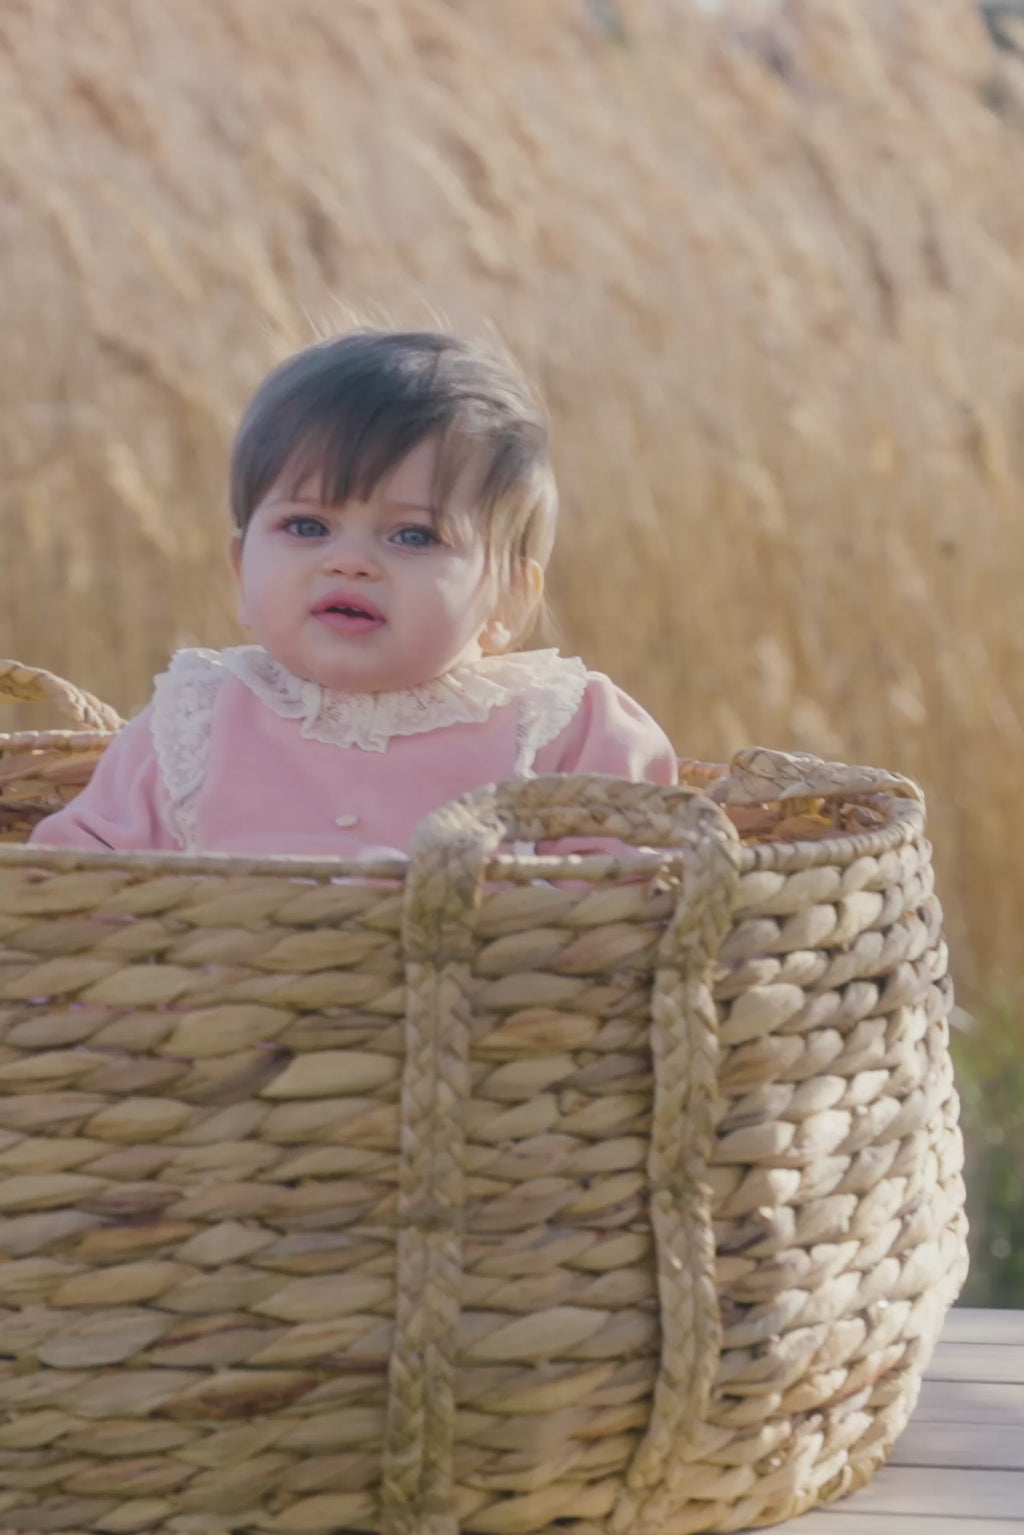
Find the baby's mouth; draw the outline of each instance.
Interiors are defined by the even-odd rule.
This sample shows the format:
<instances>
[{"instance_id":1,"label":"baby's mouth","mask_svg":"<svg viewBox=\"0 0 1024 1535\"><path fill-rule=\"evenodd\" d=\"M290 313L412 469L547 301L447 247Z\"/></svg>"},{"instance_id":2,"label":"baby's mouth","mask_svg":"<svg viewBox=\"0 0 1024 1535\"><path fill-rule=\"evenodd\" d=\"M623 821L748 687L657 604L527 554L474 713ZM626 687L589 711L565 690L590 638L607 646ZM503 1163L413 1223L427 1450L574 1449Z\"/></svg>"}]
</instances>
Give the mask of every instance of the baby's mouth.
<instances>
[{"instance_id":1,"label":"baby's mouth","mask_svg":"<svg viewBox=\"0 0 1024 1535\"><path fill-rule=\"evenodd\" d=\"M339 632L352 633L368 632L383 626L386 621L384 616L374 604L358 600L328 599L319 604L314 610L314 615L329 627Z\"/></svg>"}]
</instances>

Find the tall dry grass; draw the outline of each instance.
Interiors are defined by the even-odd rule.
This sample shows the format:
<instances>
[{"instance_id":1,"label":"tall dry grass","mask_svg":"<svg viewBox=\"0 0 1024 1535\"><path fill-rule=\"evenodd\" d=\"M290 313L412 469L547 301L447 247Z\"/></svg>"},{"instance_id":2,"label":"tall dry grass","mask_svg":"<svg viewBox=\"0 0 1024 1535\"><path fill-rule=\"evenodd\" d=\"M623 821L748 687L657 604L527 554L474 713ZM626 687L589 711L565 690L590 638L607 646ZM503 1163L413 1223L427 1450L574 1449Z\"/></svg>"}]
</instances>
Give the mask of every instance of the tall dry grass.
<instances>
[{"instance_id":1,"label":"tall dry grass","mask_svg":"<svg viewBox=\"0 0 1024 1535\"><path fill-rule=\"evenodd\" d=\"M925 781L963 991L1022 974L1017 933L1024 923L1024 797L1021 793L1024 523L1024 100L1019 65L997 54L967 0L795 0L700 7L691 0L517 0L514 6L468 0L174 0L0 0L0 338L0 651L55 668L131 710L175 643L233 638L225 561L224 453L239 406L270 363L348 305L420 322L439 309L460 325L492 319L545 389L553 407L566 520L553 582L568 645L615 675L665 720L685 753L717 756L752 740L893 765Z\"/></svg>"}]
</instances>

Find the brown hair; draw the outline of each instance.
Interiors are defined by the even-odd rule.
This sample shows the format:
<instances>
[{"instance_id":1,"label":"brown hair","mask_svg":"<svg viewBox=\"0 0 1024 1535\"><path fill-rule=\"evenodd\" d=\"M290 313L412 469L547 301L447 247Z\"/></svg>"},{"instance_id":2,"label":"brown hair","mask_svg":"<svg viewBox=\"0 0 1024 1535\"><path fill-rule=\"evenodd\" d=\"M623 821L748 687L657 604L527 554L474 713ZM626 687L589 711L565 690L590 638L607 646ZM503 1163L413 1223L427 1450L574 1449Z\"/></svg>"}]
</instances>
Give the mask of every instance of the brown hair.
<instances>
[{"instance_id":1,"label":"brown hair","mask_svg":"<svg viewBox=\"0 0 1024 1535\"><path fill-rule=\"evenodd\" d=\"M294 474L296 483L317 474L324 504L340 505L351 498L368 499L379 482L420 442L435 435L439 440L437 497L439 523L443 527L446 494L470 457L479 455L483 470L479 506L490 567L500 590L525 597L527 562L548 563L554 536L558 497L548 455L548 424L545 412L511 362L490 347L443 333L360 330L316 343L277 366L260 385L244 413L231 451L230 498L232 517L243 535L256 508L284 472ZM524 610L523 628L533 615Z\"/></svg>"}]
</instances>

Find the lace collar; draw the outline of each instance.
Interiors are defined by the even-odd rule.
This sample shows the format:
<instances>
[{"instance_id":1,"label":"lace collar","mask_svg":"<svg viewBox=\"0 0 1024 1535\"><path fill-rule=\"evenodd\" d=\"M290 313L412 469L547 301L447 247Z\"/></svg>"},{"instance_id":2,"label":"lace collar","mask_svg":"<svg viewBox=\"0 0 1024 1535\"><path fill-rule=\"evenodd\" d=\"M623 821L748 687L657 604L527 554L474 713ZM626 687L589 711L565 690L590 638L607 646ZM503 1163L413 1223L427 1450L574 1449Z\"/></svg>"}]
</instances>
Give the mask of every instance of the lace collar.
<instances>
[{"instance_id":1,"label":"lace collar","mask_svg":"<svg viewBox=\"0 0 1024 1535\"><path fill-rule=\"evenodd\" d=\"M383 752L392 738L420 734L456 724L484 722L494 710L530 694L527 714L530 755L565 728L580 706L588 675L582 660L565 658L552 648L484 658L455 668L437 679L411 689L379 694L345 694L296 676L262 648L252 644L204 654L219 661L278 716L299 721L302 736L331 745Z\"/></svg>"}]
</instances>

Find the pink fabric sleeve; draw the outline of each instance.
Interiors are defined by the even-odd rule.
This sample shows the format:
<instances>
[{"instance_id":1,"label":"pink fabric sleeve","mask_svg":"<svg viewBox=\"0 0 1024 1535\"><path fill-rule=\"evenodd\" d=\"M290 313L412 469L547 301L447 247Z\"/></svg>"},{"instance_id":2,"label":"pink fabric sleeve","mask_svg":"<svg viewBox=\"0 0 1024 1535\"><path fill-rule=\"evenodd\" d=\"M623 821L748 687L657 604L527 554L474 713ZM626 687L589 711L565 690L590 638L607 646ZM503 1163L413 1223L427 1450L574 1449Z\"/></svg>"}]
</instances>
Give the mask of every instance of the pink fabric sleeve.
<instances>
[{"instance_id":1,"label":"pink fabric sleeve","mask_svg":"<svg viewBox=\"0 0 1024 1535\"><path fill-rule=\"evenodd\" d=\"M34 845L70 848L108 848L118 850L177 850L177 844L160 816L163 791L150 729L151 705L129 722L106 748L89 784L63 809L44 819L35 827L28 841Z\"/></svg>"},{"instance_id":2,"label":"pink fabric sleeve","mask_svg":"<svg viewBox=\"0 0 1024 1535\"><path fill-rule=\"evenodd\" d=\"M551 742L537 753L535 773L605 773L639 782L653 782L673 786L678 780L677 756L666 734L645 710L604 675L595 673L590 675L581 705L570 724Z\"/></svg>"},{"instance_id":3,"label":"pink fabric sleeve","mask_svg":"<svg viewBox=\"0 0 1024 1535\"><path fill-rule=\"evenodd\" d=\"M672 786L678 782L677 754L663 730L645 710L603 674L591 674L581 705L569 726L537 754L535 773L604 773L637 782L649 782ZM623 853L624 845L612 839L576 838L538 844L538 853Z\"/></svg>"}]
</instances>

